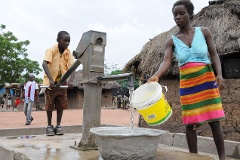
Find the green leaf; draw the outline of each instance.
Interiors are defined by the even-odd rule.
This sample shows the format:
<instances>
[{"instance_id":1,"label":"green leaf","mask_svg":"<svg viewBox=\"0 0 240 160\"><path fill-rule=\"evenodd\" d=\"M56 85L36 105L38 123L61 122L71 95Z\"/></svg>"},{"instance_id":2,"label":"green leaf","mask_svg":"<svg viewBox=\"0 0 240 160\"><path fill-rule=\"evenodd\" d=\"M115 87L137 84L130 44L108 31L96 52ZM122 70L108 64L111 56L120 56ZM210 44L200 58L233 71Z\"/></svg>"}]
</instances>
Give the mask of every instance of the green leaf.
<instances>
[{"instance_id":1,"label":"green leaf","mask_svg":"<svg viewBox=\"0 0 240 160\"><path fill-rule=\"evenodd\" d=\"M2 24L0 26L1 33L0 31L0 62L1 66L0 71L0 85L4 85L6 83L23 83L27 81L28 79L28 74L31 73L38 75L42 70L40 67L39 63L28 58L27 48L26 48L30 43L29 39L24 41L19 41L17 37L16 38L11 31L4 32L6 26ZM38 80L41 81L41 79Z\"/></svg>"}]
</instances>

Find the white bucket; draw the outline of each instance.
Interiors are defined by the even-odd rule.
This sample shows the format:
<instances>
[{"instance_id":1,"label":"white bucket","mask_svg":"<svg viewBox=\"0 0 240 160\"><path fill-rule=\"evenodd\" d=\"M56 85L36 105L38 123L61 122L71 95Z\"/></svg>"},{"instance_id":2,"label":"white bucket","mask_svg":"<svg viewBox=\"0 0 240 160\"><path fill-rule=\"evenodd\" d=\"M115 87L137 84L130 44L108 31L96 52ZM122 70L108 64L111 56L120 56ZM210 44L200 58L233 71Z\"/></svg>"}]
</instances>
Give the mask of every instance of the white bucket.
<instances>
[{"instance_id":1,"label":"white bucket","mask_svg":"<svg viewBox=\"0 0 240 160\"><path fill-rule=\"evenodd\" d=\"M143 109L149 106L149 104L154 103L159 100L162 96L162 86L160 85L156 82L149 82L151 83L146 83L138 88L134 91L134 96L132 102L132 103L136 109Z\"/></svg>"},{"instance_id":2,"label":"white bucket","mask_svg":"<svg viewBox=\"0 0 240 160\"><path fill-rule=\"evenodd\" d=\"M147 123L152 126L158 125L164 122L171 116L172 112L171 108L162 92L162 86L156 82L151 82L143 85L136 89L133 94L133 98L132 101L133 107L137 109ZM167 88L165 87L166 92L167 92Z\"/></svg>"}]
</instances>

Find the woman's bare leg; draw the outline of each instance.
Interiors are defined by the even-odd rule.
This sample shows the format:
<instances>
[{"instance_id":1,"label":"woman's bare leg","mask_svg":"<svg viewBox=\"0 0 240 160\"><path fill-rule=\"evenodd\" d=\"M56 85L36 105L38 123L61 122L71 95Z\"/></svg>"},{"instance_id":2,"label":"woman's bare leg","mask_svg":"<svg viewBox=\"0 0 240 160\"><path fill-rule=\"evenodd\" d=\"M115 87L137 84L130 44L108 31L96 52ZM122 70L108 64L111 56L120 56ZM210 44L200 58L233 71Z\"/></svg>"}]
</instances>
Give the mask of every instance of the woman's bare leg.
<instances>
[{"instance_id":1,"label":"woman's bare leg","mask_svg":"<svg viewBox=\"0 0 240 160\"><path fill-rule=\"evenodd\" d=\"M223 131L221 125L219 121L215 121L217 122L209 122L209 124L211 128L213 136L214 141L217 149L218 155L220 160L225 160L225 149L224 144Z\"/></svg>"},{"instance_id":2,"label":"woman's bare leg","mask_svg":"<svg viewBox=\"0 0 240 160\"><path fill-rule=\"evenodd\" d=\"M186 137L189 149L189 152L192 153L198 153L197 144L197 137L196 130L193 130L193 126L186 126Z\"/></svg>"}]
</instances>

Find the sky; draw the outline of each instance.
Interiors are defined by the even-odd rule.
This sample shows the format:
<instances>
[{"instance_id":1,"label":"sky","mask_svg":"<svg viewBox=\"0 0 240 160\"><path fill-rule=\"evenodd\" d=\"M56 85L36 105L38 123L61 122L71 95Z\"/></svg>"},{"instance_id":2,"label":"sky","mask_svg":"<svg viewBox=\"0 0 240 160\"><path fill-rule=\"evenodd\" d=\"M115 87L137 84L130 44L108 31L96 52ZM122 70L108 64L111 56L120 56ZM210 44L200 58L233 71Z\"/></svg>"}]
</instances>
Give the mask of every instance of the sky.
<instances>
[{"instance_id":1,"label":"sky","mask_svg":"<svg viewBox=\"0 0 240 160\"><path fill-rule=\"evenodd\" d=\"M46 49L53 46L56 42L57 33L62 30L69 32L71 39L69 47L71 51L75 50L81 38L82 34L90 30L98 31L107 33L107 44L105 50L105 64L110 67L115 66L119 69L122 69L126 63L139 53L145 44L152 38L161 33L170 29L175 25L172 14L172 6L176 0L66 0L0 0L0 8L1 12L0 17L0 24L6 25L5 31L10 31L21 41L29 40L31 44L27 46L28 58L38 62L41 66ZM198 13L203 8L208 6L208 0L191 0L195 7L194 14ZM36 76L42 78L43 72Z\"/></svg>"}]
</instances>

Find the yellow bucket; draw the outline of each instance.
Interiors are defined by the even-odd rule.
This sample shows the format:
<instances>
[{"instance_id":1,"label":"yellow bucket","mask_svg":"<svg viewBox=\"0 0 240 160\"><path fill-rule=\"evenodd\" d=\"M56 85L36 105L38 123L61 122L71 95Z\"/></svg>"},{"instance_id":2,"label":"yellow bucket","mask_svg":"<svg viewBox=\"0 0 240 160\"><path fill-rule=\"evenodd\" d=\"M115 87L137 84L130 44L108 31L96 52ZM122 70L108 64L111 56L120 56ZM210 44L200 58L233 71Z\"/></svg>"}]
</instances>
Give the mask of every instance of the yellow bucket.
<instances>
[{"instance_id":1,"label":"yellow bucket","mask_svg":"<svg viewBox=\"0 0 240 160\"><path fill-rule=\"evenodd\" d=\"M137 110L142 116L147 123L147 124L151 126L155 126L163 123L171 116L172 112L172 110L163 93L162 92L162 86L160 85L156 82L151 82L143 85L136 89L134 92L132 101L133 107L137 109Z\"/></svg>"}]
</instances>

